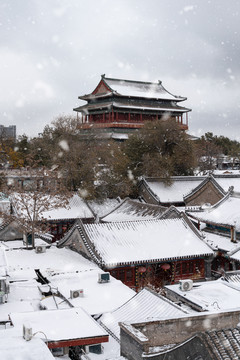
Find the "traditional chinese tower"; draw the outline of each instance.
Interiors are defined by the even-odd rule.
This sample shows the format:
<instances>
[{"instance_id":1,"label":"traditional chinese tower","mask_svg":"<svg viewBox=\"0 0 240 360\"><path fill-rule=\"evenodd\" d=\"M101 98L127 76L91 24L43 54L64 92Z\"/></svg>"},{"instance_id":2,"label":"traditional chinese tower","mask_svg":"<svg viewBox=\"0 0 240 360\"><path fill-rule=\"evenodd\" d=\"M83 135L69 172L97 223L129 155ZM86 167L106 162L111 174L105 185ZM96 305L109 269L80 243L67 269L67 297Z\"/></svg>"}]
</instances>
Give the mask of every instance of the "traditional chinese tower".
<instances>
[{"instance_id":1,"label":"traditional chinese tower","mask_svg":"<svg viewBox=\"0 0 240 360\"><path fill-rule=\"evenodd\" d=\"M175 118L182 130L188 130L188 112L192 110L181 106L178 104L187 99L186 97L176 96L167 91L163 86L161 80L157 83L106 78L104 73L101 77L100 82L92 93L77 97L88 102L85 105L72 109L81 115L81 129L86 130L93 127L98 129L108 137L116 139L123 140L127 138L129 133L144 126L144 122L158 120L165 117L170 117Z\"/></svg>"}]
</instances>

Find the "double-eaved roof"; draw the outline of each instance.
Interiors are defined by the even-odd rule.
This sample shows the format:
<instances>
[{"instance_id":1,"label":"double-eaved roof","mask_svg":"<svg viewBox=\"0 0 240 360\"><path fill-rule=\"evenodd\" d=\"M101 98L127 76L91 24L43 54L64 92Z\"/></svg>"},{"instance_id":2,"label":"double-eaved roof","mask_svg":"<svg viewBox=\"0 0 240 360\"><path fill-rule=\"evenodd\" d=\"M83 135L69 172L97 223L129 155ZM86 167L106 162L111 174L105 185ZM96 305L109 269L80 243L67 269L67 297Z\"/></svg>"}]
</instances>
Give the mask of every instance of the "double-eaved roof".
<instances>
[{"instance_id":1,"label":"double-eaved roof","mask_svg":"<svg viewBox=\"0 0 240 360\"><path fill-rule=\"evenodd\" d=\"M70 246L74 243L75 247L84 252L95 261L105 267L113 268L117 266L124 265L147 263L152 263L177 259L186 259L198 257L211 256L213 252L209 245L205 243L198 231L184 214L178 218L157 220L107 223L103 224L87 224L85 225L80 222L74 227L69 232L60 242L58 246Z\"/></svg>"},{"instance_id":2,"label":"double-eaved roof","mask_svg":"<svg viewBox=\"0 0 240 360\"><path fill-rule=\"evenodd\" d=\"M178 105L178 103L187 99L186 97L178 96L172 94L164 88L161 81L155 83L149 82L137 81L121 79L108 78L103 75L99 83L92 93L91 93L77 97L80 99L89 102L85 105L75 108L74 111L85 113L87 114L88 112L93 114L97 111L101 111L114 108L120 111L132 110L136 112L140 111L146 113L166 113L166 112L178 114L183 114L192 110Z\"/></svg>"}]
</instances>

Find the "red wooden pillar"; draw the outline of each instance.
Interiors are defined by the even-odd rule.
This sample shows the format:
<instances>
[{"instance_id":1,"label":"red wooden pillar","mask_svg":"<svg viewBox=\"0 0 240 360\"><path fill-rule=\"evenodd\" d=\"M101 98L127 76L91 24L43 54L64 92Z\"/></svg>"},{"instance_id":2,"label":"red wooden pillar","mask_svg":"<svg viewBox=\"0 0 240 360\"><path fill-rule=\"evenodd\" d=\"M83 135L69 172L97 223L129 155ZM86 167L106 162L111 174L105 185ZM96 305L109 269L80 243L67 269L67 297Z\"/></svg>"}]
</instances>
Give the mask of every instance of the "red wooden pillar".
<instances>
[{"instance_id":1,"label":"red wooden pillar","mask_svg":"<svg viewBox=\"0 0 240 360\"><path fill-rule=\"evenodd\" d=\"M142 113L140 113L140 120L142 123L143 120Z\"/></svg>"},{"instance_id":2,"label":"red wooden pillar","mask_svg":"<svg viewBox=\"0 0 240 360\"><path fill-rule=\"evenodd\" d=\"M116 120L118 123L118 112L116 112Z\"/></svg>"},{"instance_id":3,"label":"red wooden pillar","mask_svg":"<svg viewBox=\"0 0 240 360\"><path fill-rule=\"evenodd\" d=\"M112 122L114 122L114 116L113 107L112 110Z\"/></svg>"},{"instance_id":4,"label":"red wooden pillar","mask_svg":"<svg viewBox=\"0 0 240 360\"><path fill-rule=\"evenodd\" d=\"M128 121L130 124L130 111L128 114Z\"/></svg>"},{"instance_id":5,"label":"red wooden pillar","mask_svg":"<svg viewBox=\"0 0 240 360\"><path fill-rule=\"evenodd\" d=\"M105 112L103 112L103 117L102 120L104 124L105 121Z\"/></svg>"}]
</instances>

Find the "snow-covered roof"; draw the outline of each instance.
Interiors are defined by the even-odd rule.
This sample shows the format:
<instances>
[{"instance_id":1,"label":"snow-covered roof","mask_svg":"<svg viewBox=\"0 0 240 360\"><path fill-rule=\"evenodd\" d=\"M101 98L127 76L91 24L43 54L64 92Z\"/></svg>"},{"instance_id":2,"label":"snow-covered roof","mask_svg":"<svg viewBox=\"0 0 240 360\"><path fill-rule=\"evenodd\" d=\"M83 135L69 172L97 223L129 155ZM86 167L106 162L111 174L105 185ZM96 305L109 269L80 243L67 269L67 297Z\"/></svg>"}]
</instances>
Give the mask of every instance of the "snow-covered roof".
<instances>
[{"instance_id":1,"label":"snow-covered roof","mask_svg":"<svg viewBox=\"0 0 240 360\"><path fill-rule=\"evenodd\" d=\"M165 179L157 178L143 178L142 181L144 185L148 188L157 201L161 201L163 203L183 202L185 197L189 196L195 192L202 186L206 183L208 179L214 183L215 187L217 187L222 194L224 195L228 192L230 187L233 187L235 192L240 192L240 175L236 176L232 175L213 175L207 176L179 176L171 177L171 181L169 185Z\"/></svg>"},{"instance_id":2,"label":"snow-covered roof","mask_svg":"<svg viewBox=\"0 0 240 360\"><path fill-rule=\"evenodd\" d=\"M13 207L15 215L24 218L28 221L34 217L40 220L44 219L51 220L71 219L82 218L94 218L93 214L85 202L76 193L69 199L61 199L61 197L47 194L38 194L30 192L21 193L15 193L11 194L11 200Z\"/></svg>"},{"instance_id":3,"label":"snow-covered roof","mask_svg":"<svg viewBox=\"0 0 240 360\"><path fill-rule=\"evenodd\" d=\"M240 247L238 242L237 245L238 245L236 249L229 252L229 258L231 258L233 260L240 262Z\"/></svg>"},{"instance_id":4,"label":"snow-covered roof","mask_svg":"<svg viewBox=\"0 0 240 360\"><path fill-rule=\"evenodd\" d=\"M89 315L81 308L73 308L69 309L40 311L28 313L12 313L10 316L11 321L15 327L19 327L23 328L23 325L29 324L33 333L36 333L35 337L41 338L42 340L55 341L61 341L86 338L106 336L108 335L106 331Z\"/></svg>"},{"instance_id":5,"label":"snow-covered roof","mask_svg":"<svg viewBox=\"0 0 240 360\"><path fill-rule=\"evenodd\" d=\"M177 96L172 94L166 90L163 86L161 80L157 83L138 81L109 78L106 78L104 74L101 80L96 89L99 87L102 82L105 84L106 88L105 92L102 91L96 94L99 96L107 95L110 92L118 95L136 97L147 98L168 100L181 101L186 100L186 97ZM78 97L82 99L88 98L93 94L89 94L84 96Z\"/></svg>"},{"instance_id":6,"label":"snow-covered roof","mask_svg":"<svg viewBox=\"0 0 240 360\"><path fill-rule=\"evenodd\" d=\"M83 257L79 254L70 250L65 248L61 249L52 246L51 248L46 250L46 252L42 253L36 253L35 250L29 250L23 249L6 251L7 258L9 266L9 275L14 279L20 278L23 279L32 279L36 277L35 270L36 268L41 270L42 274L47 277L49 274L53 273L73 272L83 270L97 269L98 267L93 263Z\"/></svg>"},{"instance_id":7,"label":"snow-covered roof","mask_svg":"<svg viewBox=\"0 0 240 360\"><path fill-rule=\"evenodd\" d=\"M75 110L84 112L98 110L99 108L104 109L110 109L108 108L113 107L116 109L130 109L139 110L147 112L153 112L151 111L158 112L165 112L174 113L172 112L180 113L184 113L188 111L190 111L190 109L180 106L173 102L166 103L162 103L159 105L145 104L141 103L140 105L137 103L132 103L130 104L126 102L121 101L115 102L117 101L111 101L105 102L106 101L99 103L92 103L81 106L75 109Z\"/></svg>"},{"instance_id":8,"label":"snow-covered roof","mask_svg":"<svg viewBox=\"0 0 240 360\"><path fill-rule=\"evenodd\" d=\"M67 205L65 206L67 207L58 207L58 208L47 211L42 212L42 217L49 220L71 219L82 218L94 218L93 214L83 199L76 194L74 194L69 200Z\"/></svg>"},{"instance_id":9,"label":"snow-covered roof","mask_svg":"<svg viewBox=\"0 0 240 360\"><path fill-rule=\"evenodd\" d=\"M175 104L169 104L169 106L165 106L163 105L159 106L143 105L135 105L117 102L113 102L112 105L117 108L131 109L149 111L164 111L164 112L168 111L172 113L173 112L181 113L182 112L190 111L191 110L183 107L181 107Z\"/></svg>"},{"instance_id":10,"label":"snow-covered roof","mask_svg":"<svg viewBox=\"0 0 240 360\"><path fill-rule=\"evenodd\" d=\"M22 333L22 329L20 329L17 332L16 329L7 329L5 330L1 330L0 345L0 354L1 360L51 360L55 359L51 352L46 345L41 339L35 337L30 340L32 341L27 341L23 338Z\"/></svg>"},{"instance_id":11,"label":"snow-covered roof","mask_svg":"<svg viewBox=\"0 0 240 360\"><path fill-rule=\"evenodd\" d=\"M160 81L156 83L137 81L123 80L103 77L105 82L113 91L125 96L132 96L141 97L154 98L172 100L185 100L186 98L180 96L176 96L170 93L165 89Z\"/></svg>"},{"instance_id":12,"label":"snow-covered roof","mask_svg":"<svg viewBox=\"0 0 240 360\"><path fill-rule=\"evenodd\" d=\"M0 306L0 322L9 322L9 315L13 312L32 312L36 310L41 297L38 287L39 283L34 280L24 281L24 282L20 280L10 284L10 292L7 296L7 302L6 302Z\"/></svg>"},{"instance_id":13,"label":"snow-covered roof","mask_svg":"<svg viewBox=\"0 0 240 360\"><path fill-rule=\"evenodd\" d=\"M172 317L182 316L186 312L176 305L165 298L147 289L143 289L138 293L134 296L127 302L113 312L104 314L100 320L103 325L118 339L120 338L120 329L117 323L127 321L132 323L137 322L142 322L151 320L162 319L166 319Z\"/></svg>"},{"instance_id":14,"label":"snow-covered roof","mask_svg":"<svg viewBox=\"0 0 240 360\"><path fill-rule=\"evenodd\" d=\"M36 281L37 276L35 270L36 269L40 269L41 273L47 278L51 278L52 275L60 272L63 273L73 273L77 271L90 271L92 269L98 269L96 265L92 263L78 254L68 249L59 249L53 246L44 253L37 254L35 250L19 249L14 249L10 248L5 251L9 267L8 268L8 272L10 283L10 291L7 297L7 303L0 305L0 321L8 321L8 315L13 312L31 312L39 309L40 300L42 299L42 295L39 290L40 283ZM124 297L122 302L126 301Z\"/></svg>"},{"instance_id":15,"label":"snow-covered roof","mask_svg":"<svg viewBox=\"0 0 240 360\"><path fill-rule=\"evenodd\" d=\"M91 200L87 201L88 204L91 209L92 209L93 213L99 217L101 217L113 210L114 208L118 206L120 202L119 201L118 199L110 199L108 198L104 200L100 202L99 202L95 200Z\"/></svg>"},{"instance_id":16,"label":"snow-covered roof","mask_svg":"<svg viewBox=\"0 0 240 360\"><path fill-rule=\"evenodd\" d=\"M112 310L120 306L135 294L135 292L116 279L111 277L110 282L103 284L98 283L98 273L102 273L102 270L98 268L96 264L86 259L77 253L65 248L60 249L53 246L42 253L37 253L33 250L17 249L12 249L6 250L7 259L9 264L9 275L12 282L10 285L10 293L8 296L8 303L1 305L0 310L0 321L2 316L6 321L9 312L15 312L21 298L22 300L22 311L31 311L39 305L42 296L38 288L41 284L36 281L37 276L34 269L40 269L42 275L48 279L50 288L58 289L60 293L68 299L70 298L70 290L84 290L84 298L69 299L73 306L81 306L91 314L97 314ZM49 309L52 309L50 301L46 298L41 304ZM49 286L46 291L49 291Z\"/></svg>"},{"instance_id":17,"label":"snow-covered roof","mask_svg":"<svg viewBox=\"0 0 240 360\"><path fill-rule=\"evenodd\" d=\"M213 232L207 232L203 231L203 233L205 236L205 241L209 243L212 247L226 252L232 251L238 248L240 244L232 242L229 236L225 236L221 234L211 233Z\"/></svg>"},{"instance_id":18,"label":"snow-covered roof","mask_svg":"<svg viewBox=\"0 0 240 360\"><path fill-rule=\"evenodd\" d=\"M202 222L206 223L217 224L223 226L236 226L236 230L240 232L240 218L239 214L240 204L240 193L234 193L229 193L215 205L203 211L199 212L188 212L192 217Z\"/></svg>"},{"instance_id":19,"label":"snow-covered roof","mask_svg":"<svg viewBox=\"0 0 240 360\"><path fill-rule=\"evenodd\" d=\"M187 223L184 218L174 219L142 221L100 224L90 224L82 225L91 245L100 256L105 266L113 267L117 265L124 264L163 261L170 259L187 258L211 255L213 252L210 248L200 237L200 235L195 228Z\"/></svg>"},{"instance_id":20,"label":"snow-covered roof","mask_svg":"<svg viewBox=\"0 0 240 360\"><path fill-rule=\"evenodd\" d=\"M143 203L136 200L126 199L114 209L106 215L101 218L101 222L114 222L129 221L142 220L159 219L163 213L166 209L165 207Z\"/></svg>"},{"instance_id":21,"label":"snow-covered roof","mask_svg":"<svg viewBox=\"0 0 240 360\"><path fill-rule=\"evenodd\" d=\"M229 189L229 188L233 186L235 192L240 192L240 175L235 176L231 174L227 175L228 174L220 176L218 175L213 176L218 183L225 191L226 193Z\"/></svg>"},{"instance_id":22,"label":"snow-covered roof","mask_svg":"<svg viewBox=\"0 0 240 360\"><path fill-rule=\"evenodd\" d=\"M98 283L98 274L103 272L98 268L96 269L85 270L75 273L57 274L53 274L47 278L50 282L50 286L56 289L57 288L60 293L67 298L74 307L81 307L92 315L101 314L107 312L112 311L130 299L135 293L135 292L120 281L110 276L110 281L106 283ZM83 289L83 297L81 297L70 299L70 290L80 290ZM49 299L47 298L40 302L49 309L54 303L49 303Z\"/></svg>"},{"instance_id":23,"label":"snow-covered roof","mask_svg":"<svg viewBox=\"0 0 240 360\"><path fill-rule=\"evenodd\" d=\"M11 249L16 249L14 250L21 249L25 249L27 248L27 244L22 240L11 240L7 241L0 241L0 248L8 250ZM35 240L35 246L39 246L43 245L45 246L49 246L49 243L48 243L42 239L36 237Z\"/></svg>"},{"instance_id":24,"label":"snow-covered roof","mask_svg":"<svg viewBox=\"0 0 240 360\"><path fill-rule=\"evenodd\" d=\"M204 177L190 176L184 177L183 175L178 177L172 177L170 184L166 183L166 179L143 178L143 182L145 185L151 192L157 201L164 203L170 203L183 202L183 197L192 191L196 187L205 179Z\"/></svg>"},{"instance_id":25,"label":"snow-covered roof","mask_svg":"<svg viewBox=\"0 0 240 360\"><path fill-rule=\"evenodd\" d=\"M164 286L172 291L180 297L179 299L184 299L200 307L205 311L214 311L218 312L221 310L225 310L230 309L239 308L240 298L240 286L238 289L233 287L221 278L217 280L204 282L199 282L194 284L192 290L188 291L184 291L180 290L179 284L170 285Z\"/></svg>"}]
</instances>

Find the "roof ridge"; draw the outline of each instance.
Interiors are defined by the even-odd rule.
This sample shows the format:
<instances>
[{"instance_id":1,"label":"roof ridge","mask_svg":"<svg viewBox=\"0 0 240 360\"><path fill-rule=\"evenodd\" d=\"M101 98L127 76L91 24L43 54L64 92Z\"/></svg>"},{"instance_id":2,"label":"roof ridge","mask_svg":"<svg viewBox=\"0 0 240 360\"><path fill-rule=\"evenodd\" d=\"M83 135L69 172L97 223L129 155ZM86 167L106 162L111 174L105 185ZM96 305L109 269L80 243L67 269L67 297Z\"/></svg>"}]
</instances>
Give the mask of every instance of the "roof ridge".
<instances>
[{"instance_id":1,"label":"roof ridge","mask_svg":"<svg viewBox=\"0 0 240 360\"><path fill-rule=\"evenodd\" d=\"M124 82L137 83L142 84L157 85L161 85L162 87L162 81L158 80L158 82L143 81L139 80L126 79L112 78L107 77L103 76L105 77L102 76L102 79L105 80L120 81Z\"/></svg>"}]
</instances>

